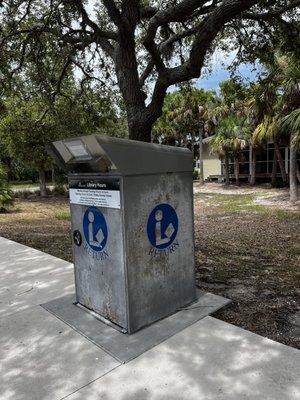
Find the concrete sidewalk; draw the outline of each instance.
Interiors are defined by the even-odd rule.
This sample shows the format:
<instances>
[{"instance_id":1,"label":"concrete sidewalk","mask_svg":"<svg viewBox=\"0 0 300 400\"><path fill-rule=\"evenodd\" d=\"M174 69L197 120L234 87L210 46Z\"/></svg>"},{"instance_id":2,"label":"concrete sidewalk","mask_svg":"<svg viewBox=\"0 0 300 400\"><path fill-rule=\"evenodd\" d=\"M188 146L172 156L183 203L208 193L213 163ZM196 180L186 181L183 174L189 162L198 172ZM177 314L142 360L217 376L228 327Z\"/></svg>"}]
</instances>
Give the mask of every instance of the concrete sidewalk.
<instances>
[{"instance_id":1,"label":"concrete sidewalk","mask_svg":"<svg viewBox=\"0 0 300 400\"><path fill-rule=\"evenodd\" d=\"M186 400L300 400L300 354L297 350L272 341L211 317L206 317L126 364L122 364L83 336L42 308L40 304L74 292L72 265L66 262L25 246L0 238L0 269L1 277L0 302L0 400L54 400L58 399L83 400L132 400Z\"/></svg>"}]
</instances>

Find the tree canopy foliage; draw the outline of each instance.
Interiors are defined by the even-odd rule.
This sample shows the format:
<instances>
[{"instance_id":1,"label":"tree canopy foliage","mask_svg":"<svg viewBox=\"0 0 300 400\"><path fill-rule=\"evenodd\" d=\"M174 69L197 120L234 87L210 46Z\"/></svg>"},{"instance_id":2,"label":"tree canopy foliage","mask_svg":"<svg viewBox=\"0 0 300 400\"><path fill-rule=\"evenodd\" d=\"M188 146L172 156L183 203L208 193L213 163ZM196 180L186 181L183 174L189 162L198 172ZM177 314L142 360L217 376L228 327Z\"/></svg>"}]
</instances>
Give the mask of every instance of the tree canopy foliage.
<instances>
[{"instance_id":1,"label":"tree canopy foliage","mask_svg":"<svg viewBox=\"0 0 300 400\"><path fill-rule=\"evenodd\" d=\"M124 120L119 116L120 112L111 103L111 99L102 91L85 90L84 94L79 95L76 102L72 103L68 97L76 97L77 89L74 83L73 86L69 85L68 96L59 96L56 102L50 107L47 98L41 94L31 94L28 98L15 95L8 98L3 102L3 108L0 120L0 133L1 147L5 150L0 158L2 162L13 164L26 169L38 171L41 184L41 191L45 192L45 172L52 168L52 161L47 153L46 147L53 141L69 137L96 133L117 136L125 136L127 132Z\"/></svg>"},{"instance_id":2,"label":"tree canopy foliage","mask_svg":"<svg viewBox=\"0 0 300 400\"><path fill-rule=\"evenodd\" d=\"M204 125L207 131L212 131L214 124L213 120L214 107L218 102L218 98L214 92L194 88L189 85L183 85L180 90L172 93L168 93L165 100L162 117L158 120L153 129L153 139L158 142L171 145L188 146L199 137L199 129L204 129Z\"/></svg>"},{"instance_id":3,"label":"tree canopy foliage","mask_svg":"<svg viewBox=\"0 0 300 400\"><path fill-rule=\"evenodd\" d=\"M75 68L81 71L83 86L89 79L97 79L102 86L110 82L117 82L126 110L130 137L134 139L150 141L152 126L161 114L165 95L169 87L198 77L209 56L218 45L228 49L233 42L242 57L250 59L254 47L263 54L268 42L276 36L274 32L281 31L286 43L292 43L288 38L298 33L299 0L222 0L204 1L194 0L150 1L124 0L120 1L108 0L93 2L95 12L91 12L91 3L83 0L70 0L66 1L54 0L1 0L0 18L1 32L1 68L4 75L21 74L24 67L30 70L33 63L36 67L34 78L51 99L64 92L64 82L71 68Z\"/></svg>"}]
</instances>

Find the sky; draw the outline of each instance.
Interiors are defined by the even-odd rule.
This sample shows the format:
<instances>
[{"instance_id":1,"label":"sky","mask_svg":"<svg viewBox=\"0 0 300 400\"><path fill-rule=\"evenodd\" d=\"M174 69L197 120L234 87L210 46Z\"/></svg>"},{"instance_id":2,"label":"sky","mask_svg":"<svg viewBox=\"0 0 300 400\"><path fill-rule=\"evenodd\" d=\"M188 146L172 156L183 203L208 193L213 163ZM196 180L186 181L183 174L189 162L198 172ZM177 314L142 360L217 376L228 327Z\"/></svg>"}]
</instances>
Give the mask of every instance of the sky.
<instances>
[{"instance_id":1,"label":"sky","mask_svg":"<svg viewBox=\"0 0 300 400\"><path fill-rule=\"evenodd\" d=\"M196 85L199 88L215 90L218 91L219 83L225 80L230 78L230 74L226 67L227 66L217 66L215 65L211 73L207 76L202 77L197 80ZM256 80L256 73L252 71L253 66L249 64L242 64L239 68L239 76L244 80L248 81L252 81Z\"/></svg>"},{"instance_id":2,"label":"sky","mask_svg":"<svg viewBox=\"0 0 300 400\"><path fill-rule=\"evenodd\" d=\"M197 80L196 85L197 87L209 90L209 89L218 91L219 83L225 80L230 78L230 73L228 69L229 66L233 61L236 55L236 51L232 51L232 52L228 54L223 52L219 50L216 50L212 57L211 64L212 65L210 73L205 73ZM240 65L237 72L240 77L245 81L253 81L257 79L257 71L254 71L254 66L251 64L244 64L246 63ZM260 69L258 65L256 65L256 69Z\"/></svg>"}]
</instances>

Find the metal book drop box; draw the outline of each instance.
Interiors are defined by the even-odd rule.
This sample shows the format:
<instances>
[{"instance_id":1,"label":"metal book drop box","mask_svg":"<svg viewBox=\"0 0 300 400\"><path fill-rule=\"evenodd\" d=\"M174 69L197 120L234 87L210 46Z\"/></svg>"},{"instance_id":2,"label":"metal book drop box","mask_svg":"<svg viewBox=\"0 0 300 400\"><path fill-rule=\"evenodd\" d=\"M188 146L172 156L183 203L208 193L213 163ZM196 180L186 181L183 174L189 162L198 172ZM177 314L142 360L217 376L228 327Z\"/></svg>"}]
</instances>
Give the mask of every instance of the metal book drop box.
<instances>
[{"instance_id":1,"label":"metal book drop box","mask_svg":"<svg viewBox=\"0 0 300 400\"><path fill-rule=\"evenodd\" d=\"M192 153L187 149L140 142L97 135L90 135L54 142L51 146L51 152L60 166L68 173L74 258L76 297L79 304L114 324L122 330L131 333L164 317L196 300L194 269L193 201L192 182Z\"/></svg>"}]
</instances>

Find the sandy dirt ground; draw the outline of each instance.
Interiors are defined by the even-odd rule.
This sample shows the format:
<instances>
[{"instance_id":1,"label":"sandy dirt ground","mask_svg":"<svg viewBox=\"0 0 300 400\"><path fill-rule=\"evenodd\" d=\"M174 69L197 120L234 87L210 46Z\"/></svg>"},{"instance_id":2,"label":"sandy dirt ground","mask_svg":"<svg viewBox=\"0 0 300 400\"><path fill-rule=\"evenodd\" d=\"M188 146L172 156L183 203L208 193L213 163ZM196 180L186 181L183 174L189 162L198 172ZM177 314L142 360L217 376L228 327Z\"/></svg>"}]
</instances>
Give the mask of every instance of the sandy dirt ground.
<instances>
[{"instance_id":1,"label":"sandy dirt ground","mask_svg":"<svg viewBox=\"0 0 300 400\"><path fill-rule=\"evenodd\" d=\"M228 188L219 184L207 184L202 188L196 182L194 186L195 220L195 245L197 285L202 289L232 299L232 305L214 315L218 318L288 345L299 347L300 327L299 283L300 257L300 220L299 205L291 205L288 200L288 193L286 189L271 189L265 186L252 188L247 186L238 188L232 185ZM17 199L14 208L8 213L0 215L0 235L72 262L68 198L49 197L45 200L31 195L29 199Z\"/></svg>"}]
</instances>

